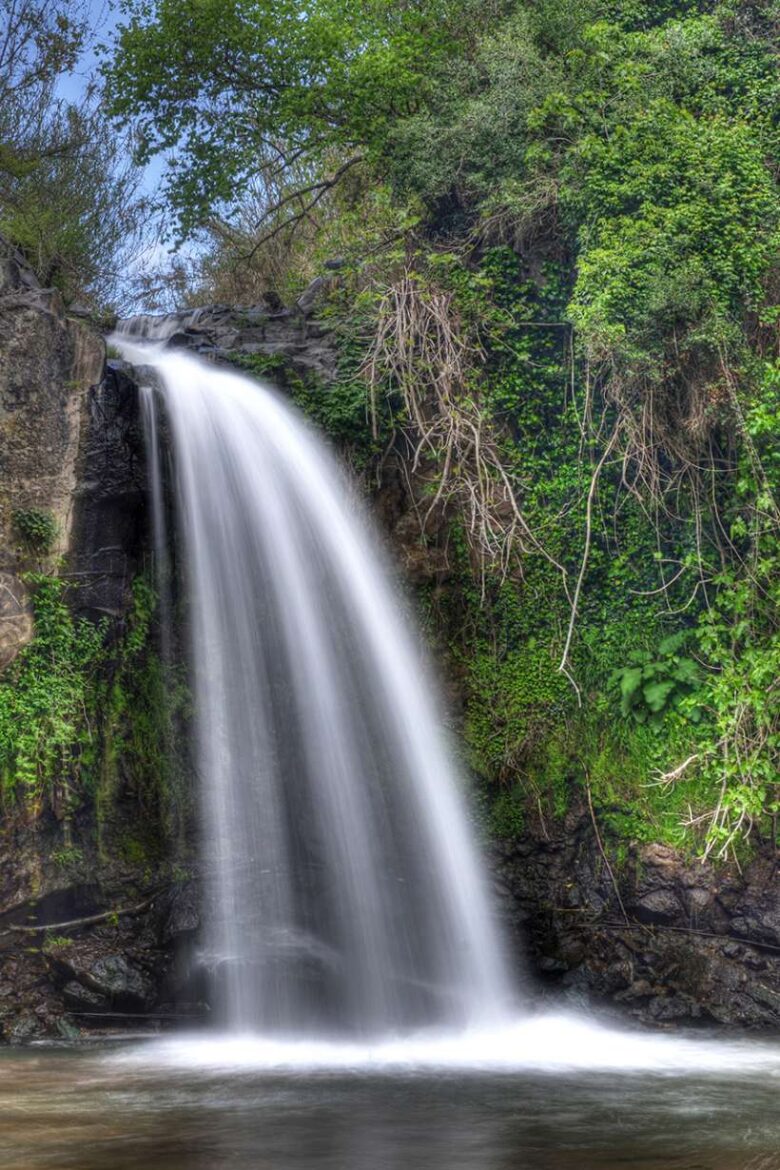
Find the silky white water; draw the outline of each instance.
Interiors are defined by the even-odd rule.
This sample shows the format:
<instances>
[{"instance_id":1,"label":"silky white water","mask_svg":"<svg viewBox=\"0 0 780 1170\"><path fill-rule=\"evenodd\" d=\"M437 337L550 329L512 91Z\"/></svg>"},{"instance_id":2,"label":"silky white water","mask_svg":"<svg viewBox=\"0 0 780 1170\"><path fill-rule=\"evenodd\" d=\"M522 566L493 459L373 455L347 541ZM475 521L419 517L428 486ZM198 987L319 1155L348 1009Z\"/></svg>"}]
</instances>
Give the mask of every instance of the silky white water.
<instances>
[{"instance_id":1,"label":"silky white water","mask_svg":"<svg viewBox=\"0 0 780 1170\"><path fill-rule=\"evenodd\" d=\"M173 1037L112 1055L111 1060L131 1067L292 1073L355 1072L393 1076L448 1072L513 1074L523 1072L549 1073L618 1071L628 1074L762 1075L780 1083L780 1052L776 1043L761 1043L754 1038L720 1039L704 1035L664 1035L608 1028L578 1016L561 1014L519 1017L497 1026L462 1029L424 1029L405 1037L384 1037L373 1043L340 1040L336 1042L314 1038L294 1039L240 1035L235 1037L194 1035Z\"/></svg>"},{"instance_id":2,"label":"silky white water","mask_svg":"<svg viewBox=\"0 0 780 1170\"><path fill-rule=\"evenodd\" d=\"M228 1030L297 1037L381 1038L424 1026L484 1027L505 1017L512 996L457 775L441 734L441 721L417 646L375 551L376 542L348 483L309 426L273 390L184 354L132 343L118 337L131 360L154 367L170 436L175 477L175 514L183 551L198 732L198 764L209 912L204 962L212 975L215 1015ZM160 471L152 471L159 514Z\"/></svg>"},{"instance_id":3,"label":"silky white water","mask_svg":"<svg viewBox=\"0 0 780 1170\"><path fill-rule=\"evenodd\" d=\"M158 404L152 385L142 382L139 386L139 399L149 466L149 489L152 508L152 549L154 557L155 581L159 595L160 631L160 648L163 668L169 678L173 658L172 645L172 623L171 574L167 517L164 495L163 474L164 453L159 438Z\"/></svg>"}]
</instances>

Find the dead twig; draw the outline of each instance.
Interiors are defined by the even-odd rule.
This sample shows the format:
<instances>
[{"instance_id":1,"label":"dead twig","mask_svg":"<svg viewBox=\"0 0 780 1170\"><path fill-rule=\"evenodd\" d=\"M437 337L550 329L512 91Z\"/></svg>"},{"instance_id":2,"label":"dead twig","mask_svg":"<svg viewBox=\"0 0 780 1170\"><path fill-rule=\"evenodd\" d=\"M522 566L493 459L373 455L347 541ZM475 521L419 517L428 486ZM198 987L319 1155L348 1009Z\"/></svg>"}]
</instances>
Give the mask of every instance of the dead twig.
<instances>
[{"instance_id":1,"label":"dead twig","mask_svg":"<svg viewBox=\"0 0 780 1170\"><path fill-rule=\"evenodd\" d=\"M9 924L3 933L37 933L63 931L96 924L116 918L137 915L149 907L159 895L159 891L144 901L134 906L110 910L96 914L58 923L39 924L30 926Z\"/></svg>"},{"instance_id":2,"label":"dead twig","mask_svg":"<svg viewBox=\"0 0 780 1170\"><path fill-rule=\"evenodd\" d=\"M389 386L400 391L408 421L407 437L413 451L412 470L419 472L424 463L433 467L433 494L423 516L422 529L425 534L432 515L448 503L455 503L466 518L471 546L478 556L484 590L486 565L494 565L506 576L516 553L533 551L541 555L560 572L568 598L566 569L545 548L526 520L518 499L519 485L501 455L498 431L481 405L476 372L485 359L479 341L469 335L455 309L452 294L425 284L407 267L402 277L386 290L380 301L375 335L361 370L370 388L370 407L374 437L378 435L378 395Z\"/></svg>"}]
</instances>

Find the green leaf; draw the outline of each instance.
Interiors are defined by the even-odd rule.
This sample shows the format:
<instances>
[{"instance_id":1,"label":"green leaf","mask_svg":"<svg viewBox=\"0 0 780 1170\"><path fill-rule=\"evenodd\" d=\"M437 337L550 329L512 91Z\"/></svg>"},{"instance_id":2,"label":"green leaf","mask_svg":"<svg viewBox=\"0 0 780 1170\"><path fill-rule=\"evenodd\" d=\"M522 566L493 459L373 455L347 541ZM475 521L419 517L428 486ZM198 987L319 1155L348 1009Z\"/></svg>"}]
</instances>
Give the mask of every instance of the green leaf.
<instances>
[{"instance_id":1,"label":"green leaf","mask_svg":"<svg viewBox=\"0 0 780 1170\"><path fill-rule=\"evenodd\" d=\"M629 699L638 689L642 681L643 671L642 667L629 667L621 671L620 688L623 699Z\"/></svg>"},{"instance_id":2,"label":"green leaf","mask_svg":"<svg viewBox=\"0 0 780 1170\"><path fill-rule=\"evenodd\" d=\"M672 676L677 682L692 686L697 684L701 678L701 674L699 666L693 659L687 658L682 658L676 665L674 670Z\"/></svg>"},{"instance_id":3,"label":"green leaf","mask_svg":"<svg viewBox=\"0 0 780 1170\"><path fill-rule=\"evenodd\" d=\"M646 703L651 712L658 713L662 711L666 704L668 697L675 688L676 684L671 680L666 682L656 682L646 686L643 689L643 696Z\"/></svg>"},{"instance_id":4,"label":"green leaf","mask_svg":"<svg viewBox=\"0 0 780 1170\"><path fill-rule=\"evenodd\" d=\"M688 630L683 630L664 638L659 645L658 650L659 656L666 656L674 654L682 647L688 636Z\"/></svg>"}]
</instances>

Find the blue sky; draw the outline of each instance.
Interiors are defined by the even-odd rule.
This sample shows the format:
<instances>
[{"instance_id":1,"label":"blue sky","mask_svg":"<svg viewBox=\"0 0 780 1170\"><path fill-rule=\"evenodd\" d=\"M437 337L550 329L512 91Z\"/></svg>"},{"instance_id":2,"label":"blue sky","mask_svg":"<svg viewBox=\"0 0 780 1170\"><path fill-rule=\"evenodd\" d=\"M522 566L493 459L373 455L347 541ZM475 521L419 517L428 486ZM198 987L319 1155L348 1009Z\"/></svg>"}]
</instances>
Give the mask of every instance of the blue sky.
<instances>
[{"instance_id":1,"label":"blue sky","mask_svg":"<svg viewBox=\"0 0 780 1170\"><path fill-rule=\"evenodd\" d=\"M96 71L98 63L93 44L83 55L76 69L72 74L62 77L58 85L58 93L64 98L75 101L82 97L90 76ZM89 15L95 30L94 42L109 41L119 17L115 5L105 0L89 0Z\"/></svg>"},{"instance_id":2,"label":"blue sky","mask_svg":"<svg viewBox=\"0 0 780 1170\"><path fill-rule=\"evenodd\" d=\"M110 43L117 24L120 20L119 5L113 0L90 0L88 6L90 19L93 25L94 31L92 42L81 58L76 68L71 74L61 77L57 86L57 93L66 100L77 102L84 96L90 79L96 74L100 63L100 57L96 51L96 46L102 43ZM143 186L150 192L154 191L158 186L164 170L164 160L156 157L145 169Z\"/></svg>"},{"instance_id":3,"label":"blue sky","mask_svg":"<svg viewBox=\"0 0 780 1170\"><path fill-rule=\"evenodd\" d=\"M57 94L65 100L77 102L84 97L90 80L96 74L104 55L96 51L98 45L111 42L114 30L122 18L116 0L90 0L88 7L94 31L89 47L84 53L72 73L61 78L57 86ZM173 248L156 237L135 260L133 268L137 274L166 268ZM157 193L165 168L165 158L160 156L151 160L144 170L142 188L149 194ZM179 254L181 258L194 256L198 246L190 244L182 248Z\"/></svg>"}]
</instances>

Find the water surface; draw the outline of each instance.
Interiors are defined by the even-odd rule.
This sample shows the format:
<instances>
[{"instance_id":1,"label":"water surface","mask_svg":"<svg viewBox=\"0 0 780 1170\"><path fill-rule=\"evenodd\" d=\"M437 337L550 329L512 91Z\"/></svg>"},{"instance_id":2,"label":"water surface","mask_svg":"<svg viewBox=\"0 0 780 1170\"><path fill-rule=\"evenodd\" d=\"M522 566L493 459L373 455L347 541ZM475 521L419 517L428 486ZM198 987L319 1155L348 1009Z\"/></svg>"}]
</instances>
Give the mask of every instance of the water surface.
<instances>
[{"instance_id":1,"label":"water surface","mask_svg":"<svg viewBox=\"0 0 780 1170\"><path fill-rule=\"evenodd\" d=\"M343 1051L343 1061L334 1064L335 1049L260 1044L256 1041L178 1040L115 1048L6 1050L0 1057L0 1164L4 1170L479 1170L609 1170L638 1166L651 1170L780 1170L780 1049L776 1045L628 1037L581 1025L568 1032L559 1021L532 1025L525 1035L525 1056L515 1049L513 1068L508 1043L491 1065L487 1048L478 1068L459 1063L455 1046L432 1046L427 1061L421 1046ZM479 1058L479 1038L466 1055Z\"/></svg>"}]
</instances>

